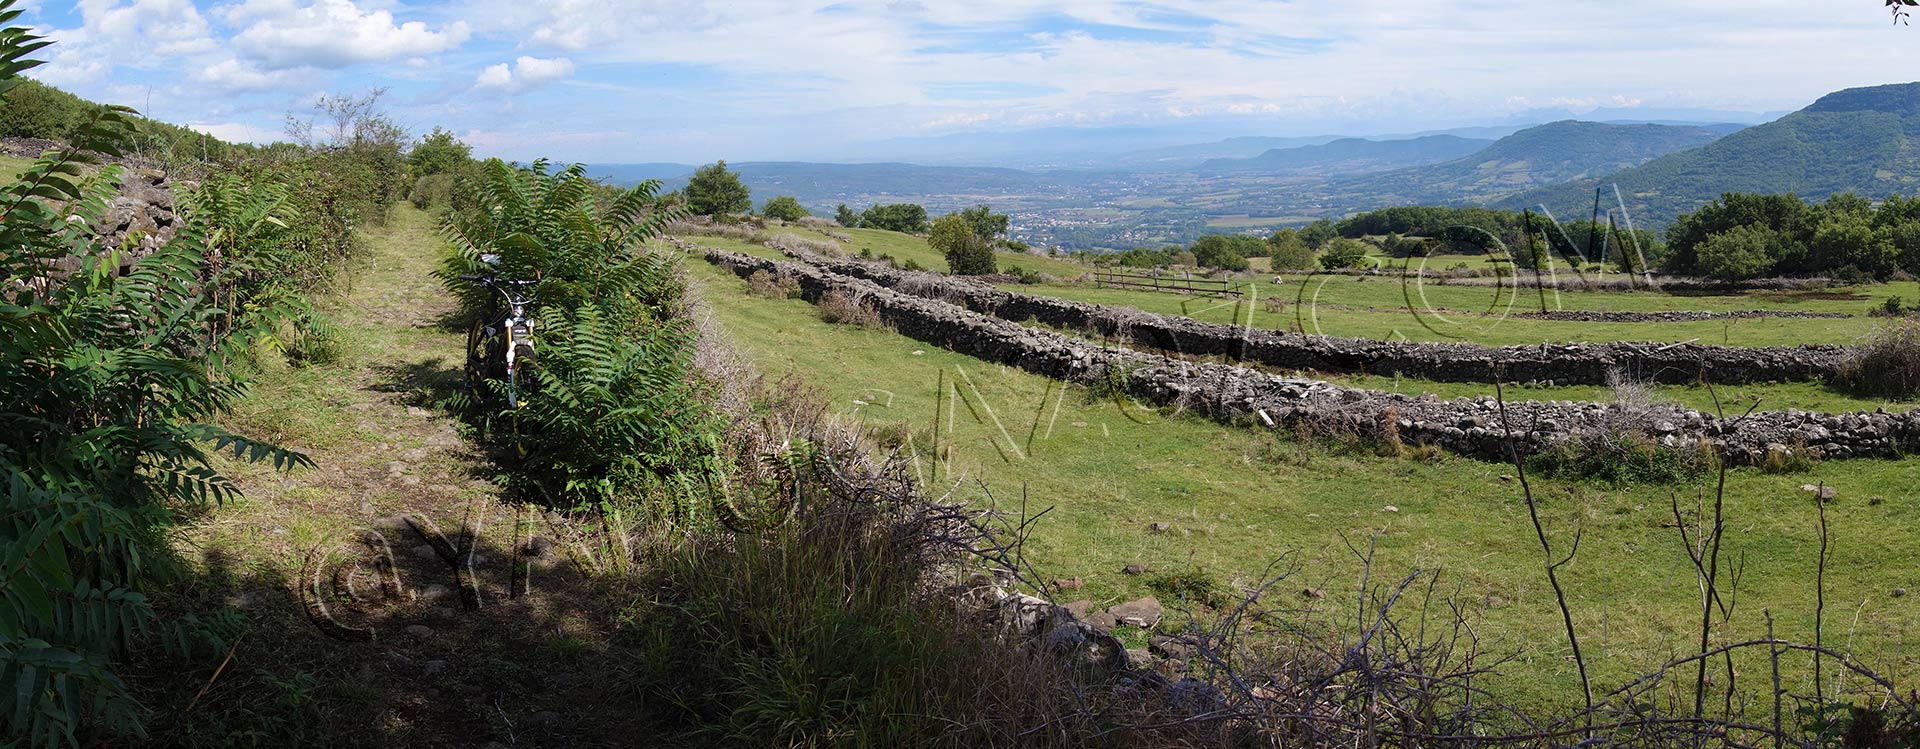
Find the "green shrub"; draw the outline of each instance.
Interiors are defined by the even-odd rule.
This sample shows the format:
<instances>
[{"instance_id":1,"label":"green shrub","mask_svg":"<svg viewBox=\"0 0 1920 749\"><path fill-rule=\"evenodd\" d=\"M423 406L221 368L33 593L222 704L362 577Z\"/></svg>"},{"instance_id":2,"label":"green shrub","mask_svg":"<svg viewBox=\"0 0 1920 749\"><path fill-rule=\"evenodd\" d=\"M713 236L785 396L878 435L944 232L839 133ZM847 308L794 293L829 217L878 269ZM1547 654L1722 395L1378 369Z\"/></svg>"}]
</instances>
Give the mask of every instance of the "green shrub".
<instances>
[{"instance_id":1,"label":"green shrub","mask_svg":"<svg viewBox=\"0 0 1920 749\"><path fill-rule=\"evenodd\" d=\"M498 304L492 293L458 277L490 270L479 261L482 254L497 254L502 277L540 279L532 294L538 317L538 356L532 369L538 389L518 414L533 459L525 467L527 477L552 500L571 505L620 506L655 500L673 512L692 513L692 499L715 481L718 423L701 396L704 386L691 370L696 334L685 310L685 286L670 255L650 251L643 244L680 216L678 209L661 206L656 196L658 181L648 181L601 204L581 164L550 174L545 160L517 169L495 158L482 165L472 187L482 193L474 209L450 214L444 233L454 250L436 274L457 297L468 319L482 319ZM481 413L483 421L504 412L506 405L495 399L496 411Z\"/></svg>"},{"instance_id":2,"label":"green shrub","mask_svg":"<svg viewBox=\"0 0 1920 749\"><path fill-rule=\"evenodd\" d=\"M422 210L444 209L450 206L452 202L454 175L447 173L438 173L417 178L408 194L408 201L416 208Z\"/></svg>"},{"instance_id":3,"label":"green shrub","mask_svg":"<svg viewBox=\"0 0 1920 749\"><path fill-rule=\"evenodd\" d=\"M1551 450L1527 456L1529 469L1548 477L1595 482L1615 487L1638 485L1671 485L1699 479L1717 466L1717 456L1707 450L1687 451L1664 447L1638 435L1622 435L1606 440L1566 443Z\"/></svg>"},{"instance_id":4,"label":"green shrub","mask_svg":"<svg viewBox=\"0 0 1920 749\"><path fill-rule=\"evenodd\" d=\"M212 466L213 451L282 466L311 465L305 457L210 425L243 391L226 372L298 309L288 286L261 282L226 261L251 245L252 233L234 236L234 229L285 223L277 202L244 190L204 191L188 205L187 222L172 241L122 270L118 247L102 247L93 229L118 186L119 166L86 167L95 154L121 158L138 133L130 109L99 106L71 136L70 148L38 159L20 179L0 188L0 274L9 279L48 281L52 261L68 262L73 270L57 282L0 288L0 483L6 487L0 513L0 680L10 697L0 712L0 736L25 745L47 746L143 736L142 714L117 670L120 658L137 644L188 652L226 633L196 617L159 623L142 591L177 568L166 541L176 512L234 497L236 488ZM32 49L24 28L0 28L0 75L0 95ZM14 17L14 0L0 0L0 18ZM245 308L229 305L221 293L249 298Z\"/></svg>"},{"instance_id":5,"label":"green shrub","mask_svg":"<svg viewBox=\"0 0 1920 749\"><path fill-rule=\"evenodd\" d=\"M1327 269L1343 269L1360 267L1365 264L1367 256L1367 248L1365 244L1355 240L1343 238L1335 238L1326 245L1319 258L1322 266Z\"/></svg>"},{"instance_id":6,"label":"green shrub","mask_svg":"<svg viewBox=\"0 0 1920 749\"><path fill-rule=\"evenodd\" d=\"M766 217L791 222L797 221L811 214L794 197L782 195L767 199L761 213Z\"/></svg>"}]
</instances>

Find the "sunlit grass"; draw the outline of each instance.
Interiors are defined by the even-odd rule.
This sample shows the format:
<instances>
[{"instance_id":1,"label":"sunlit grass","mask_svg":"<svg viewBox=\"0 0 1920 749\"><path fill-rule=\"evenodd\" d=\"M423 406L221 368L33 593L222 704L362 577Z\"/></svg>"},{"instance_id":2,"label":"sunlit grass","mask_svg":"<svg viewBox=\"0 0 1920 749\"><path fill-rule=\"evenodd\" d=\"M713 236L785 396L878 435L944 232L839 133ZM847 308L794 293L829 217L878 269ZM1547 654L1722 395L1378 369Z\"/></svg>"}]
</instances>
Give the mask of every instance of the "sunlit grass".
<instances>
[{"instance_id":1,"label":"sunlit grass","mask_svg":"<svg viewBox=\"0 0 1920 749\"><path fill-rule=\"evenodd\" d=\"M1566 697L1573 678L1531 530L1509 466L1447 456L1433 464L1304 446L1266 433L1126 407L1009 367L990 364L894 334L825 324L805 302L750 297L738 279L695 258L687 263L724 330L769 373L793 372L826 391L835 409L869 424L906 423L925 456L930 424L939 412L951 466L936 474L930 456L921 461L928 483L974 496L989 488L1001 507L1047 512L1026 551L1046 577L1081 577L1088 587L1070 595L1109 603L1148 592L1141 578L1120 574L1122 566L1139 561L1159 571L1203 570L1232 585L1248 584L1275 558L1290 555L1305 566L1299 578L1275 593L1297 599L1302 587L1325 588L1326 605L1352 607L1361 568L1353 551L1376 543L1375 578L1397 578L1416 568L1440 575L1439 591L1463 602L1481 620L1477 630L1494 647L1526 650L1507 672L1529 698ZM1920 608L1889 591L1920 584L1920 460L1834 462L1794 476L1736 469L1729 479L1727 549L1744 564L1739 609L1725 638L1763 635L1762 610L1771 612L1783 637L1811 638L1815 511L1801 483L1827 483L1841 492L1830 511L1834 539L1828 586L1830 636L1890 670L1909 674L1920 661ZM1671 520L1670 497L1690 508L1700 487L1611 488L1541 481L1545 517L1563 549L1580 528L1580 556L1562 573L1584 641L1602 681L1619 679L1686 647L1697 623L1697 589ZM1150 534L1151 522L1171 522L1173 533Z\"/></svg>"}]
</instances>

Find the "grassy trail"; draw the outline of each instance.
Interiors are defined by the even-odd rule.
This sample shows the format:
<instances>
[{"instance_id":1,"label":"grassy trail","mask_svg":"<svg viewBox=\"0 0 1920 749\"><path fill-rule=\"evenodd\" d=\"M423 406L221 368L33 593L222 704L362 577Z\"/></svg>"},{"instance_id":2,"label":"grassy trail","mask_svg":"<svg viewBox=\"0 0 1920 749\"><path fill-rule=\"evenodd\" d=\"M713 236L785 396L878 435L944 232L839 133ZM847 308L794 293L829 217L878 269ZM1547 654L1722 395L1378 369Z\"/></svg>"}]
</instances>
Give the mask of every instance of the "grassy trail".
<instances>
[{"instance_id":1,"label":"grassy trail","mask_svg":"<svg viewBox=\"0 0 1920 749\"><path fill-rule=\"evenodd\" d=\"M233 428L308 452L319 467L287 476L244 465L226 465L247 497L187 523L178 547L198 576L161 600L167 608L202 610L228 603L242 610L250 624L230 663L190 714L181 712L217 664L153 663L142 681L155 714L154 735L167 743L221 743L262 736L278 741L386 745L477 745L493 740L511 743L516 729L600 744L622 728L616 712L594 707L607 698L594 656L616 618L610 611L584 609L600 600L585 579L552 562L559 552L533 559L533 596L507 596L519 520L534 517L506 497L491 461L442 405L459 387L464 336L453 323L453 302L429 275L440 254L431 216L402 204L388 225L370 231L371 252L343 274L343 288L317 303L339 328L341 355L335 363L294 369L267 354L253 392L229 419ZM367 552L356 540L375 528L391 549L402 592L396 599L383 594L372 567L346 565L352 594L329 596L334 618L345 626L372 630L372 642L349 642L327 636L311 620L303 594L314 582L303 568L315 549L342 559ZM463 606L455 571L401 517L423 516L457 545L462 528L473 528L477 611Z\"/></svg>"}]
</instances>

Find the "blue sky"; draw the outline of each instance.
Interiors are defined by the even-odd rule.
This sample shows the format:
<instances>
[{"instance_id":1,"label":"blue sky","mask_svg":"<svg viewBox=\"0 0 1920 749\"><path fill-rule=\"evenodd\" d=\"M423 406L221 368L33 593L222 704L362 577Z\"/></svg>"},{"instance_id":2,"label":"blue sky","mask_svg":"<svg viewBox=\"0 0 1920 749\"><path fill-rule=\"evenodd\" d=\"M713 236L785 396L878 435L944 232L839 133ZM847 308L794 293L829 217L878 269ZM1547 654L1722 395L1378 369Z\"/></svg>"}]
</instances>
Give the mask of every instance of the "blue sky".
<instances>
[{"instance_id":1,"label":"blue sky","mask_svg":"<svg viewBox=\"0 0 1920 749\"><path fill-rule=\"evenodd\" d=\"M438 3L373 0L28 0L28 22L58 42L37 77L91 98L136 106L152 116L244 141L278 137L289 113L305 117L320 94L385 88L388 112L411 129L447 126L488 155L608 162L859 158L865 144L895 139L1047 127L1134 126L1192 129L1198 142L1230 134L1384 133L1502 122L1541 108L1571 112L1695 108L1759 112L1797 109L1833 89L1920 79L1903 66L1920 30L1894 26L1878 0L1625 0L1567 3L1436 0L1420 3L1369 3L1350 0L1105 2L878 0L701 3L664 0L454 0Z\"/></svg>"}]
</instances>

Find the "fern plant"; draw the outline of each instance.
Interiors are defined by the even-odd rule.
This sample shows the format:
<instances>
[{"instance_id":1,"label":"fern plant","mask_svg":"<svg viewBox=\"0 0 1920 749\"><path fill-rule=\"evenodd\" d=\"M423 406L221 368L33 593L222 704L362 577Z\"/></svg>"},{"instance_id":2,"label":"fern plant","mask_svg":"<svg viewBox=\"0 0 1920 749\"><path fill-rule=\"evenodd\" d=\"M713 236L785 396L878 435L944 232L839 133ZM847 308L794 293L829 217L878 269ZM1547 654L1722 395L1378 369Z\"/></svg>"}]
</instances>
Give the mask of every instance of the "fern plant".
<instances>
[{"instance_id":1,"label":"fern plant","mask_svg":"<svg viewBox=\"0 0 1920 749\"><path fill-rule=\"evenodd\" d=\"M437 274L473 319L493 314L498 301L489 292L459 276L494 271L479 260L483 254L498 255L498 273L508 278L538 278L533 295L538 312L538 353L533 369L537 392L517 414L534 458L527 467L537 484L565 502L606 505L661 498L678 508L691 507L687 493L708 485L716 466L718 423L707 407L691 364L696 338L685 310L685 287L671 258L643 246L681 213L659 204L656 180L602 199L605 189L585 176L581 164L552 172L544 160L520 169L495 159L482 165L460 203L470 208L450 214L443 233L453 250Z\"/></svg>"},{"instance_id":2,"label":"fern plant","mask_svg":"<svg viewBox=\"0 0 1920 749\"><path fill-rule=\"evenodd\" d=\"M155 636L177 648L192 641L177 628L158 626L142 590L167 571L164 535L175 507L229 499L236 489L210 465L213 450L290 467L308 463L306 457L220 429L208 422L242 392L223 366L299 307L289 296L257 296L243 314L224 309L208 296L223 276L209 253L233 249L231 227L261 220L255 201L195 200L196 219L174 240L146 257L125 264L118 248L101 247L93 229L118 185L119 167L89 163L121 155L138 130L132 110L108 106L95 111L64 149L44 155L15 182L0 188L0 487L0 686L0 736L37 746L72 745L106 734L141 735L141 710L115 672L116 657L138 641ZM9 24L20 16L13 0L0 0L0 93L47 42Z\"/></svg>"}]
</instances>

